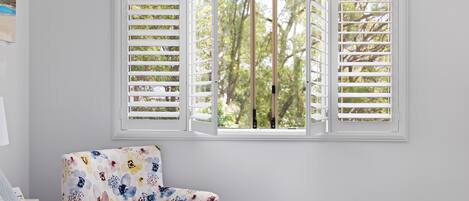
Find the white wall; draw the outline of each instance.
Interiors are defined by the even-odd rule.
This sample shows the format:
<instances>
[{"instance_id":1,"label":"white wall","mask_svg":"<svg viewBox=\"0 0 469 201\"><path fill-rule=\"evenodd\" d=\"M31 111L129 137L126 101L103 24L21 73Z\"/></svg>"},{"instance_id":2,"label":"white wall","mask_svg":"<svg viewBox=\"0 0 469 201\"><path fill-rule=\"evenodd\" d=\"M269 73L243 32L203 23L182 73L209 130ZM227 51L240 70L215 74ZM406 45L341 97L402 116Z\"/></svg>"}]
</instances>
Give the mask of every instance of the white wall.
<instances>
[{"instance_id":1,"label":"white wall","mask_svg":"<svg viewBox=\"0 0 469 201\"><path fill-rule=\"evenodd\" d=\"M7 115L7 120L10 139L10 145L4 147L0 147L0 169L2 169L10 182L14 186L19 186L27 194L29 190L29 0L21 0L17 2L17 42L9 45L0 44L0 98L2 95L5 99L5 107Z\"/></svg>"},{"instance_id":2,"label":"white wall","mask_svg":"<svg viewBox=\"0 0 469 201\"><path fill-rule=\"evenodd\" d=\"M125 145L160 144L163 150L166 183L174 186L198 188L215 191L221 195L223 201L280 201L307 200L330 201L454 201L469 200L467 188L469 184L469 131L467 115L469 111L469 68L467 64L468 30L466 13L469 1L447 0L443 5L440 1L410 0L410 76L410 142L402 143L248 142L195 142L111 141L111 32L111 0L40 0L31 3L31 195L45 201L60 200L60 155L67 152Z\"/></svg>"}]
</instances>

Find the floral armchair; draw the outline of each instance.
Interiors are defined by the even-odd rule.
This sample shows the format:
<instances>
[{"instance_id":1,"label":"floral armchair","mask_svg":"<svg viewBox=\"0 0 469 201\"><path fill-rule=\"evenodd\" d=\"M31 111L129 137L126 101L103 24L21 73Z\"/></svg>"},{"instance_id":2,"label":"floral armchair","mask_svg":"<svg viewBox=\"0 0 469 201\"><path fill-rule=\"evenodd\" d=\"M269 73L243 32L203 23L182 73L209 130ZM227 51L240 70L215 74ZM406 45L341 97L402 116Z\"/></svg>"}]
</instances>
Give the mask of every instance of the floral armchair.
<instances>
[{"instance_id":1,"label":"floral armchair","mask_svg":"<svg viewBox=\"0 0 469 201\"><path fill-rule=\"evenodd\" d=\"M219 201L219 197L215 194L208 192L168 187L163 185L160 149L156 146L144 146L140 147L127 147L123 148L65 154L63 157L63 162L64 168L62 180L62 201L120 201L124 200L133 201Z\"/></svg>"}]
</instances>

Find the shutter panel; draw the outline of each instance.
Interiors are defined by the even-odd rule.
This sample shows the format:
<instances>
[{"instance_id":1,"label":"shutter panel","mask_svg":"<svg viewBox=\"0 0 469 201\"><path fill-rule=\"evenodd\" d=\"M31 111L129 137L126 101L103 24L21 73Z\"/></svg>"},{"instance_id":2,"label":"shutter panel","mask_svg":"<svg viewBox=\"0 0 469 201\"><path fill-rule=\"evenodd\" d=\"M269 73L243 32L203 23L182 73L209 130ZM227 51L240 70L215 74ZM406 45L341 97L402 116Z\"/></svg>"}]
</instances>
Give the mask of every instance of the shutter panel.
<instances>
[{"instance_id":1,"label":"shutter panel","mask_svg":"<svg viewBox=\"0 0 469 201\"><path fill-rule=\"evenodd\" d=\"M338 24L339 33L338 38L338 61L337 86L338 90L337 115L339 122L382 122L390 121L392 117L392 8L392 0L339 0L338 5L338 15L339 19Z\"/></svg>"},{"instance_id":2,"label":"shutter panel","mask_svg":"<svg viewBox=\"0 0 469 201\"><path fill-rule=\"evenodd\" d=\"M192 131L215 135L218 129L217 106L218 71L217 46L217 21L216 0L193 0L191 4L190 40L190 48L189 52L190 58L189 89L190 93L190 125Z\"/></svg>"},{"instance_id":3,"label":"shutter panel","mask_svg":"<svg viewBox=\"0 0 469 201\"><path fill-rule=\"evenodd\" d=\"M307 120L307 132L310 134L318 134L327 132L329 92L328 86L329 80L329 62L328 58L329 54L328 44L329 45L328 4L328 0L308 0L307 11L307 23L309 27L307 30L307 57L306 71L308 87L307 88L307 105L308 109Z\"/></svg>"},{"instance_id":4,"label":"shutter panel","mask_svg":"<svg viewBox=\"0 0 469 201\"><path fill-rule=\"evenodd\" d=\"M185 9L179 0L127 0L127 24L126 26L127 42L127 106L126 111L127 115L127 127L139 129L172 130L186 130L185 95L185 80L184 49L183 45L185 40L183 36L185 21L181 15L181 11Z\"/></svg>"}]
</instances>

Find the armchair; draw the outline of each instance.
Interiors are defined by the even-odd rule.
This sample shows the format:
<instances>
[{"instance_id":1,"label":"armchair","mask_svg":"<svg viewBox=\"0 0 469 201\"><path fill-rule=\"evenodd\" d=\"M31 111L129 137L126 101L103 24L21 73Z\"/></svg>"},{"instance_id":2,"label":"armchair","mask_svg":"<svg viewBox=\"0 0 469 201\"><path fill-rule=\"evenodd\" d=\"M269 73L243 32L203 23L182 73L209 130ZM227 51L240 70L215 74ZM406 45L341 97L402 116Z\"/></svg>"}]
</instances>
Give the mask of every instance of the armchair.
<instances>
[{"instance_id":1,"label":"armchair","mask_svg":"<svg viewBox=\"0 0 469 201\"><path fill-rule=\"evenodd\" d=\"M163 181L160 149L156 146L143 146L141 147L127 147L123 148L65 154L63 158L62 197L62 201L169 201L219 201L219 197L215 194L209 192L168 187L163 185Z\"/></svg>"}]
</instances>

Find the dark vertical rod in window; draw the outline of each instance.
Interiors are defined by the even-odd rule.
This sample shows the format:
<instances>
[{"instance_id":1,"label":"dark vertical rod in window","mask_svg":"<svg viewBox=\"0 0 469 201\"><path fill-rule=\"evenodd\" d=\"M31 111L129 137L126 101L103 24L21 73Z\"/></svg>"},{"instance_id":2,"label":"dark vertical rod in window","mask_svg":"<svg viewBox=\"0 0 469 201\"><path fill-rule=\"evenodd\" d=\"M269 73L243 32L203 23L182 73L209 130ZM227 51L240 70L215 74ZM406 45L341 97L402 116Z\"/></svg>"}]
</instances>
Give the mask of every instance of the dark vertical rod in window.
<instances>
[{"instance_id":1,"label":"dark vertical rod in window","mask_svg":"<svg viewBox=\"0 0 469 201\"><path fill-rule=\"evenodd\" d=\"M250 45L251 43L250 50L250 63L251 85L251 90L252 122L252 128L257 128L256 111L256 64L255 60L256 56L256 41L255 37L256 33L256 4L255 0L251 0L250 11Z\"/></svg>"},{"instance_id":2,"label":"dark vertical rod in window","mask_svg":"<svg viewBox=\"0 0 469 201\"><path fill-rule=\"evenodd\" d=\"M272 0L272 33L272 93L271 124L271 128L275 130L277 123L277 93L278 89L277 85L278 81L278 74L277 70L278 60L278 20L277 1L279 0Z\"/></svg>"}]
</instances>

